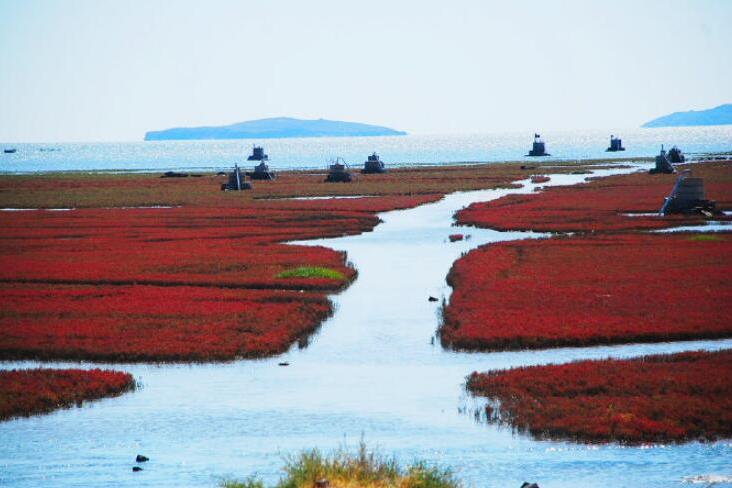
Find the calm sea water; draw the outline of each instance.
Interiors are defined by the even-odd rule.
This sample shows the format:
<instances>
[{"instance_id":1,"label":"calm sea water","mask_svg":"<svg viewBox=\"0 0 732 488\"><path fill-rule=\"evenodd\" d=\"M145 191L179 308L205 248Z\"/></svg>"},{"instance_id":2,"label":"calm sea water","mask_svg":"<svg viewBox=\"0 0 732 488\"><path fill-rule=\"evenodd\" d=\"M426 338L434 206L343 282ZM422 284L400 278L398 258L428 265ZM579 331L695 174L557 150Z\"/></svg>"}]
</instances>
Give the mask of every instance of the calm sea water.
<instances>
[{"instance_id":1,"label":"calm sea water","mask_svg":"<svg viewBox=\"0 0 732 488\"><path fill-rule=\"evenodd\" d=\"M526 181L521 189L455 193L438 202L411 209L380 214L383 222L372 232L356 236L307 242L346 251L359 272L358 279L345 291L332 297L337 313L324 323L308 346L271 359L202 365L123 364L107 366L132 372L144 387L133 393L50 414L0 423L0 485L31 488L39 486L214 487L223 476L243 477L256 474L273 483L280 475L284 456L312 447L328 450L345 443L353 449L361 438L405 463L420 459L454 469L467 487L519 487L524 480L536 481L544 488L585 488L589 486L620 488L684 486L683 477L732 476L732 442L631 447L615 445L589 446L565 442L536 441L505 429L475 421L473 413L482 403L464 392L464 378L471 372L534 364L556 363L586 358L623 357L701 349L732 348L732 340L469 354L447 351L431 341L438 326L439 304L427 301L429 295L448 299L451 291L444 279L454 260L478 245L506 240L544 237L538 234L452 227L454 211L474 201L485 201L512 193L532 193L536 186ZM130 472L137 452L151 457L141 473ZM553 176L550 185L582 182L584 175ZM450 244L448 236L456 231L471 235L471 239ZM0 368L37 366L34 362L4 363ZM69 367L69 363L46 364L42 366ZM290 367L278 367L279 361L289 361Z\"/></svg>"},{"instance_id":2,"label":"calm sea water","mask_svg":"<svg viewBox=\"0 0 732 488\"><path fill-rule=\"evenodd\" d=\"M0 143L0 148L16 148L18 152L11 154L0 153L0 172L21 172L87 170L125 170L148 171L181 170L217 170L231 167L235 163L245 164L253 143L262 143L270 157L270 166L275 170L325 168L329 160L341 156L351 165L361 165L368 155L376 150L386 163L394 165L431 165L458 162L484 162L529 159L524 157L531 145L533 132L517 133L454 135L418 135L379 137L315 138L224 141L200 141L40 144L22 144ZM623 139L626 152L607 153L610 131L567 131L542 133L551 157L539 160L640 157L656 155L662 143L668 147L675 144L688 153L732 150L732 126L648 129L630 129L614 132Z\"/></svg>"}]
</instances>

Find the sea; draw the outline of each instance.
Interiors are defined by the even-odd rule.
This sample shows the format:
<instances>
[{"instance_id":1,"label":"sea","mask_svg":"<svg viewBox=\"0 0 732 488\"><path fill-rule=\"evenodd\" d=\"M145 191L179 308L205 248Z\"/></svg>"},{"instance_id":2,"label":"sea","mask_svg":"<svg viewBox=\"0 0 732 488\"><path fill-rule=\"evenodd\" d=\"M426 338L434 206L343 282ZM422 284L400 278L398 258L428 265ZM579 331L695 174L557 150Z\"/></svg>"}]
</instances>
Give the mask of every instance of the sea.
<instances>
[{"instance_id":1,"label":"sea","mask_svg":"<svg viewBox=\"0 0 732 488\"><path fill-rule=\"evenodd\" d=\"M663 146L667 149L675 144L687 154L732 151L732 125L724 126L610 130L582 130L546 132L541 134L551 156L544 158L531 158L526 156L533 140L533 131L494 133L390 136L380 137L338 137L243 140L158 141L64 143L0 143L0 149L16 149L14 153L0 152L0 173L26 173L68 171L120 171L153 172L182 170L191 171L220 171L238 164L246 166L253 145L263 145L272 170L323 170L335 158L341 157L351 166L361 166L369 154L377 152L385 163L393 167L529 160L542 161L632 158L655 156ZM627 151L606 153L611 133L621 138Z\"/></svg>"}]
</instances>

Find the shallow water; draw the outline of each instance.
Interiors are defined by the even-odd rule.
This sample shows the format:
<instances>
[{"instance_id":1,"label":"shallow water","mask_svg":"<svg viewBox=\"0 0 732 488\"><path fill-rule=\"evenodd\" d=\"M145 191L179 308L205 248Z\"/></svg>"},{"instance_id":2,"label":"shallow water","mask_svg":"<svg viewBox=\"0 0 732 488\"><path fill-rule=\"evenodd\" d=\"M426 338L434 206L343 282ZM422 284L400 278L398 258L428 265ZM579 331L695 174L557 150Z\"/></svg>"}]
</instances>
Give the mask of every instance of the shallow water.
<instances>
[{"instance_id":1,"label":"shallow water","mask_svg":"<svg viewBox=\"0 0 732 488\"><path fill-rule=\"evenodd\" d=\"M18 151L12 154L0 153L0 172L23 172L109 170L142 171L216 171L229 168L238 163L245 167L254 166L254 162L245 161L254 143L263 144L270 157L270 166L273 171L292 169L325 169L330 159L341 156L352 166L361 167L367 156L376 150L388 166L430 165L460 162L529 161L533 164L562 159L599 159L655 156L663 143L667 148L676 143L685 153L732 151L732 125L724 126L641 129L585 130L542 132L551 158L524 158L531 145L533 135L532 131L484 134L437 135L417 135L378 137L343 137L252 140L118 142L112 143L0 143L0 148L13 147ZM605 152L612 132L620 135L627 150L622 152Z\"/></svg>"},{"instance_id":2,"label":"shallow water","mask_svg":"<svg viewBox=\"0 0 732 488\"><path fill-rule=\"evenodd\" d=\"M108 365L132 372L145 386L133 393L50 414L0 423L0 484L11 486L214 486L222 477L258 474L270 482L278 478L283 456L312 446L328 450L345 443L354 448L360 438L407 463L419 458L453 468L468 487L517 487L527 479L546 487L663 487L681 485L683 477L732 474L732 441L707 444L692 443L680 446L588 446L562 442L536 441L503 428L476 422L472 412L482 404L464 392L464 379L470 372L524 365L554 363L587 358L623 357L688 350L732 348L732 340L687 342L494 353L455 353L430 342L438 324L440 304L426 301L429 295L448 299L450 291L444 279L453 261L466 251L484 243L510 239L541 238L541 234L494 231L452 226L454 211L474 201L483 201L511 193L532 193L535 186L527 181L521 189L455 193L440 201L411 209L380 214L384 222L368 234L313 242L346 251L360 274L349 289L333 297L337 310L304 349L294 348L286 354L265 360L202 365ZM580 182L585 176L561 175L540 186ZM151 457L141 473L130 472L137 452ZM1 368L36 366L34 362L2 363ZM459 232L471 237L451 244L447 236ZM277 367L282 360L290 363L289 367ZM43 364L64 367L70 363Z\"/></svg>"}]
</instances>

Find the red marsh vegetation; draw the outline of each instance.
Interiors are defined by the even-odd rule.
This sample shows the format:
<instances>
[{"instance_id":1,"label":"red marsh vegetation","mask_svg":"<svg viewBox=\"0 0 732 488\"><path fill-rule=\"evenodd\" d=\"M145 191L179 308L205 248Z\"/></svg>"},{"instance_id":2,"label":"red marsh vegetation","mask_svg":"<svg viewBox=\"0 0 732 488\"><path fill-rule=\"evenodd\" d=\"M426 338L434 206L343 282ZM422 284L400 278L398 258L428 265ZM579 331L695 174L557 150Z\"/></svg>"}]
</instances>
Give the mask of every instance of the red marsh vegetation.
<instances>
[{"instance_id":1,"label":"red marsh vegetation","mask_svg":"<svg viewBox=\"0 0 732 488\"><path fill-rule=\"evenodd\" d=\"M84 285L6 284L0 288L3 306L0 316L0 359L30 358L48 360L57 359L108 361L213 361L244 357L259 357L283 352L293 343L313 332L331 312L331 304L322 292L305 292L280 290L232 289L209 286L194 287L178 286L92 286Z\"/></svg>"},{"instance_id":2,"label":"red marsh vegetation","mask_svg":"<svg viewBox=\"0 0 732 488\"><path fill-rule=\"evenodd\" d=\"M584 361L558 365L528 367L470 375L467 386L471 393L499 401L486 408L489 422L505 422L522 432L527 432L536 437L589 442L616 442L634 444L653 442L680 442L694 440L710 441L732 436L732 350L711 353L699 352L654 356L630 360Z\"/></svg>"},{"instance_id":3,"label":"red marsh vegetation","mask_svg":"<svg viewBox=\"0 0 732 488\"><path fill-rule=\"evenodd\" d=\"M627 217L628 213L651 213L658 212L665 198L670 193L677 175L637 173L592 180L586 184L567 187L553 187L535 195L512 195L489 202L476 203L457 213L457 219L460 224L504 230L526 230L560 232L623 231L659 229L702 220L702 217L684 216L647 216ZM732 161L687 165L695 175L705 179L706 198L717 201L718 207L732 210Z\"/></svg>"},{"instance_id":4,"label":"red marsh vegetation","mask_svg":"<svg viewBox=\"0 0 732 488\"><path fill-rule=\"evenodd\" d=\"M133 174L65 174L0 177L0 208L73 208L64 212L37 211L0 212L0 322L5 333L0 336L0 358L83 359L133 361L219 360L276 354L309 335L332 310L326 295L344 288L356 276L343 254L321 247L286 245L286 241L339 236L369 231L378 223L377 212L412 207L439 199L447 191L506 186L526 174L517 164L448 167L444 168L396 169L385 175L359 176L353 184L325 184L322 174L280 173L275 181L255 182L253 191L220 192L225 175L162 179L157 175ZM356 199L292 200L281 197L332 195L371 195ZM572 171L577 167L570 165L553 171ZM174 208L135 208L142 206L170 206Z\"/></svg>"},{"instance_id":5,"label":"red marsh vegetation","mask_svg":"<svg viewBox=\"0 0 732 488\"><path fill-rule=\"evenodd\" d=\"M296 208L285 208L281 202L274 202L276 209L222 209L194 208L150 209L83 209L66 212L29 211L0 213L0 221L5 230L0 243L0 319L4 332L0 339L0 358L17 358L123 360L216 360L277 354L315 329L332 310L325 294L344 288L355 276L355 271L346 265L344 254L322 247L290 246L276 241L348 234L370 230L378 222L373 211L432 200L433 196L372 198L368 204L354 200L301 202Z\"/></svg>"},{"instance_id":6,"label":"red marsh vegetation","mask_svg":"<svg viewBox=\"0 0 732 488\"><path fill-rule=\"evenodd\" d=\"M323 184L321 174L283 173L273 182L255 182L253 191L220 192L221 176L160 179L157 175L59 175L5 176L0 179L0 206L18 208L74 208L70 211L0 212L0 323L4 332L0 337L0 358L83 359L106 361L202 361L264 356L282 352L312 332L332 310L326 295L344 288L356 275L343 254L321 247L286 245L285 241L339 236L370 231L378 222L377 212L411 207L440 199L443 191L503 186L520 177L517 165L395 171L385 175L359 177L353 185ZM290 200L281 197L325 195L373 195L367 199ZM133 208L154 205L174 208Z\"/></svg>"},{"instance_id":7,"label":"red marsh vegetation","mask_svg":"<svg viewBox=\"0 0 732 488\"><path fill-rule=\"evenodd\" d=\"M505 242L482 247L456 261L447 279L455 289L445 310L441 338L444 345L463 350L496 350L716 338L732 336L732 325L727 308L732 299L732 236L726 234L621 234L571 237Z\"/></svg>"},{"instance_id":8,"label":"red marsh vegetation","mask_svg":"<svg viewBox=\"0 0 732 488\"><path fill-rule=\"evenodd\" d=\"M68 369L28 369L26 370L10 370L0 371L0 420L6 420L11 418L49 412L61 408L67 408L75 405L79 406L85 401L120 395L124 392L134 389L135 383L131 375L123 372L96 369L90 370Z\"/></svg>"},{"instance_id":9,"label":"red marsh vegetation","mask_svg":"<svg viewBox=\"0 0 732 488\"><path fill-rule=\"evenodd\" d=\"M0 208L89 208L158 205L175 205L217 208L251 206L253 200L276 198L339 195L397 196L438 195L460 190L474 190L509 186L512 182L526 177L526 170L521 170L519 164L478 164L446 167L392 168L385 174L362 175L356 174L353 182L346 184L324 183L324 170L278 173L275 181L254 181L252 190L240 193L218 191L226 176L207 175L197 178L159 178L159 174L93 174L5 175L0 178ZM577 169L576 165L567 163L565 168L553 164L552 172L569 172ZM276 171L275 165L270 166Z\"/></svg>"}]
</instances>

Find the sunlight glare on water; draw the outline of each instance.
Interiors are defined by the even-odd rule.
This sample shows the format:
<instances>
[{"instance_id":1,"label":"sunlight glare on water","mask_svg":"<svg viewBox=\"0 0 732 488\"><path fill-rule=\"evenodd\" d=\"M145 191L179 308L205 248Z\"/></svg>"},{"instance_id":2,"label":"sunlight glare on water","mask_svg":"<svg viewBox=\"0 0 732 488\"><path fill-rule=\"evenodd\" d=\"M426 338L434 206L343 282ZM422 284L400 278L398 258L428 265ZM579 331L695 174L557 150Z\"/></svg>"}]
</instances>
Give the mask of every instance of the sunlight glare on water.
<instances>
[{"instance_id":1,"label":"sunlight glare on water","mask_svg":"<svg viewBox=\"0 0 732 488\"><path fill-rule=\"evenodd\" d=\"M455 162L538 161L640 157L656 156L661 145L678 145L685 153L732 151L732 126L723 126L646 129L633 128L613 132L620 135L627 150L623 152L606 152L610 131L560 131L543 133L551 158L524 158L531 145L533 133L462 134L458 135L417 135L378 137L340 137L248 140L161 141L105 143L5 143L0 145L18 149L13 155L0 152L0 172L119 170L146 171L187 170L210 171L228 168L237 163L246 167L255 164L246 160L254 143L263 145L270 158L269 165L275 171L290 169L326 169L329 160L341 156L352 166L361 166L368 155L377 150L384 162L391 166L430 165Z\"/></svg>"}]
</instances>

